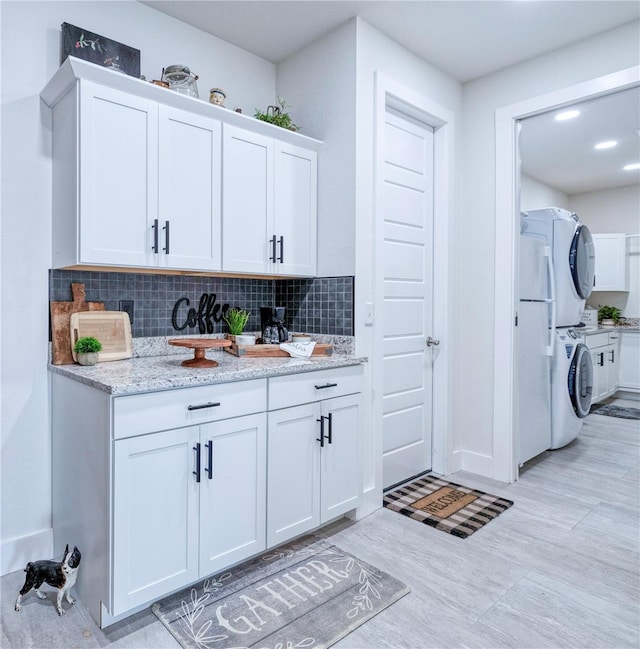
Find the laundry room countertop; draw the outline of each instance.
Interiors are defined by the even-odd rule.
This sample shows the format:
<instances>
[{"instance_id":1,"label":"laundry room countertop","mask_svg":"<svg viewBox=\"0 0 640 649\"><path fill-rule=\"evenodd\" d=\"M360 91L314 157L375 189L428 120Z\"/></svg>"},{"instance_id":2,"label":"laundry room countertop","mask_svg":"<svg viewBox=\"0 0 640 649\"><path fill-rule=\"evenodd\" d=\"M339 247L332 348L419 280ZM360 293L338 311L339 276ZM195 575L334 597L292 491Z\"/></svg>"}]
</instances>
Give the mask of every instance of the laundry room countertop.
<instances>
[{"instance_id":1,"label":"laundry room countertop","mask_svg":"<svg viewBox=\"0 0 640 649\"><path fill-rule=\"evenodd\" d=\"M630 325L606 326L599 326L596 328L586 328L581 331L586 335L592 335L600 333L611 332L624 333L622 332L635 333L640 333L640 324L628 324Z\"/></svg>"}]
</instances>

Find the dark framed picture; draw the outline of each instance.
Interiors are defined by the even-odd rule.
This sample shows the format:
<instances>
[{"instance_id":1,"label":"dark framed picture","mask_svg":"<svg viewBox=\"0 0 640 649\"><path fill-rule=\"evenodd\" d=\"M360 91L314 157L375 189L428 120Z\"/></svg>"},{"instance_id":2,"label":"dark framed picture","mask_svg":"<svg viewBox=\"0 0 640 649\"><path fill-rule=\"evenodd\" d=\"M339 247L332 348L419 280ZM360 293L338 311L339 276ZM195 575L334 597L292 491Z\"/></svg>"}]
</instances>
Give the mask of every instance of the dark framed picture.
<instances>
[{"instance_id":1,"label":"dark framed picture","mask_svg":"<svg viewBox=\"0 0 640 649\"><path fill-rule=\"evenodd\" d=\"M131 47L86 30L64 22L61 26L62 36L62 48L61 65L69 55L139 78L140 74L140 51Z\"/></svg>"}]
</instances>

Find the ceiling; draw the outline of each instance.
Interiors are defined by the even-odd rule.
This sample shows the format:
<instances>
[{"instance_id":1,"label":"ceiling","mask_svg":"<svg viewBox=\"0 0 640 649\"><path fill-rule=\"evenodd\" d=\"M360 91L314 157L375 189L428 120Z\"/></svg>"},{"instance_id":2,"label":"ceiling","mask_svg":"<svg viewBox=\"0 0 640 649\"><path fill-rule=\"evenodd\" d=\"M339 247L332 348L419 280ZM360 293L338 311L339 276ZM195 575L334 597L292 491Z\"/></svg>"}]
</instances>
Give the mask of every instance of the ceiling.
<instances>
[{"instance_id":1,"label":"ceiling","mask_svg":"<svg viewBox=\"0 0 640 649\"><path fill-rule=\"evenodd\" d=\"M144 4L209 33L274 63L280 62L357 15L418 56L462 83L484 76L640 18L640 2L621 0L506 0L502 1L410 0L141 0ZM530 118L524 122L522 145L524 172L568 194L640 182L640 172L623 172L619 170L626 163L640 161L640 138L637 133L640 102L637 92L598 100L586 106L578 119L560 124L547 115ZM592 151L595 141L612 138L620 140L618 147L605 151Z\"/></svg>"},{"instance_id":2,"label":"ceiling","mask_svg":"<svg viewBox=\"0 0 640 649\"><path fill-rule=\"evenodd\" d=\"M520 151L522 162L522 172L569 195L640 183L640 170L632 171L622 170L625 164L640 162L640 88L636 87L578 104L532 117L523 120L520 136ZM576 118L565 121L555 121L555 114L575 108L581 112ZM617 146L602 150L594 150L595 144L609 140L617 140Z\"/></svg>"},{"instance_id":3,"label":"ceiling","mask_svg":"<svg viewBox=\"0 0 640 649\"><path fill-rule=\"evenodd\" d=\"M208 0L142 0L144 4L227 41L274 63L279 62L328 33L354 16L358 16L414 53L459 81L465 82L567 45L640 18L640 3L632 0L545 1L521 0L498 1L406 0Z\"/></svg>"}]
</instances>

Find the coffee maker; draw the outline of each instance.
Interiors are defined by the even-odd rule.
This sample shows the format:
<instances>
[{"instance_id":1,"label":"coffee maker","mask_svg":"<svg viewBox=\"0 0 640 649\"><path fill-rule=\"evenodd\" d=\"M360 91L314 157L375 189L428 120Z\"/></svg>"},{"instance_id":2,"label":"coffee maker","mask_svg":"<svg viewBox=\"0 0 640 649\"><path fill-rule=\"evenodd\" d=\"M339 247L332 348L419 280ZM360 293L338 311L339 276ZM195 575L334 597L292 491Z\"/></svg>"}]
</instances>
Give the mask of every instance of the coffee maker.
<instances>
[{"instance_id":1,"label":"coffee maker","mask_svg":"<svg viewBox=\"0 0 640 649\"><path fill-rule=\"evenodd\" d=\"M289 336L288 331L284 325L285 307L260 307L262 338L263 343L268 344L286 342Z\"/></svg>"}]
</instances>

